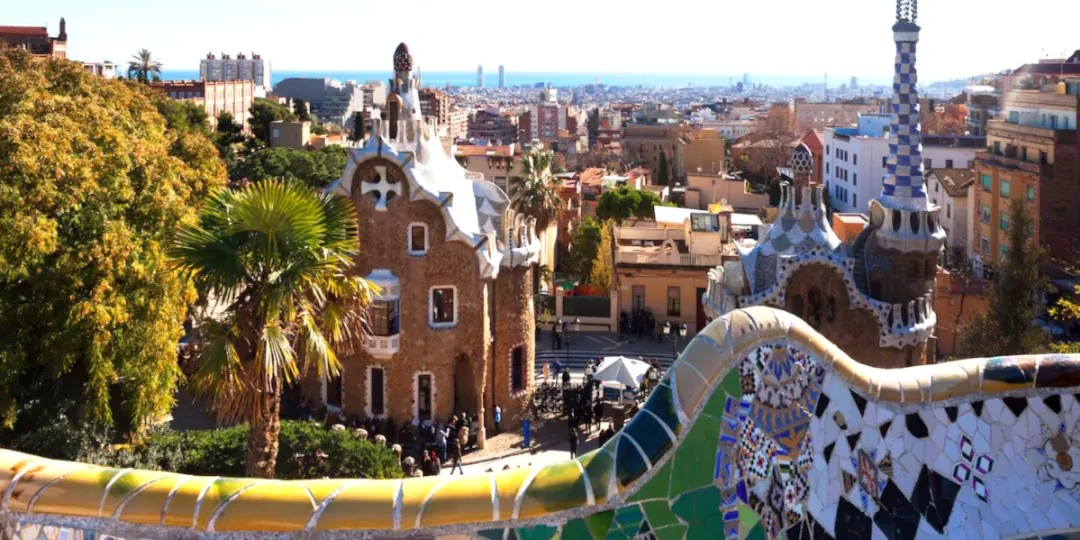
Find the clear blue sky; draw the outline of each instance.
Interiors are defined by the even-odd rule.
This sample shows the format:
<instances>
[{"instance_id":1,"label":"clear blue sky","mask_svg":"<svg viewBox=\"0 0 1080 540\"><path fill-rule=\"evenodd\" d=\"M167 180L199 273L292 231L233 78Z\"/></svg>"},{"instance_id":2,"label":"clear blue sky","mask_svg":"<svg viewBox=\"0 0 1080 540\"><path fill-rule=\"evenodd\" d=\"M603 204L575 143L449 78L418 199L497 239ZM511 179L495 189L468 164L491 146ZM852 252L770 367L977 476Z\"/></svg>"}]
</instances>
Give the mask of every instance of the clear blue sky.
<instances>
[{"instance_id":1,"label":"clear blue sky","mask_svg":"<svg viewBox=\"0 0 1080 540\"><path fill-rule=\"evenodd\" d=\"M274 70L388 70L396 43L407 41L420 69L430 71L472 71L481 63L492 73L500 63L515 71L688 73L802 75L818 80L826 71L837 85L852 75L876 77L890 76L893 52L890 30L895 11L894 0L752 0L661 0L657 2L601 0L549 0L545 2L425 0L183 0L178 2L137 0L0 0L0 24L48 26L55 33L60 16L67 17L70 57L82 60L126 61L135 50L148 47L170 69L194 69L205 53L255 51L272 60ZM1001 10L997 0L922 0L919 22L923 28L919 64L923 80L936 80L1016 67L1026 62L1080 48L1080 41L1068 22L1080 19L1080 0L1024 0L1023 9Z\"/></svg>"}]
</instances>

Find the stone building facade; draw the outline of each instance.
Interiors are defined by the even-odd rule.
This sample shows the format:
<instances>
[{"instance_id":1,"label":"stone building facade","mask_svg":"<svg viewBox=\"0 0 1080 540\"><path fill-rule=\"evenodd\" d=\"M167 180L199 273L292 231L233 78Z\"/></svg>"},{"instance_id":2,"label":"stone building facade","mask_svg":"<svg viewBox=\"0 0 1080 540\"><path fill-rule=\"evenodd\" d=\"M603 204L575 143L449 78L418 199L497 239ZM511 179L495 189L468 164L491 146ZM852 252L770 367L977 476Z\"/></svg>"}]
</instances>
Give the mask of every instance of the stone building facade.
<instances>
[{"instance_id":1,"label":"stone building facade","mask_svg":"<svg viewBox=\"0 0 1080 540\"><path fill-rule=\"evenodd\" d=\"M708 315L714 318L739 307L766 305L784 309L800 317L840 347L878 368L898 368L936 362L934 295L938 260L947 236L940 224L940 208L928 200L924 181L915 53L920 29L911 16L899 16L893 31L897 50L887 163L880 196L870 202L869 223L849 244L840 241L826 218L822 185L810 185L816 157L804 143L792 152L791 171L795 185L784 184L778 218L762 242L740 249L740 261L727 263L710 271L710 283L704 299Z\"/></svg>"},{"instance_id":2,"label":"stone building facade","mask_svg":"<svg viewBox=\"0 0 1080 540\"><path fill-rule=\"evenodd\" d=\"M532 389L535 333L532 282L540 249L534 219L512 212L504 190L461 167L443 148L432 127L421 116L416 80L411 77L411 57L403 43L395 54L395 77L389 104L392 127L376 119L372 136L364 148L351 150L345 174L331 189L354 200L358 215L361 250L354 271L380 287L371 307L364 345L339 353L344 367L341 378L325 382L310 381L309 392L348 415L393 419L398 426L405 422L445 421L458 412L479 413L490 428L494 406L502 408L504 427L515 427L526 408Z\"/></svg>"}]
</instances>

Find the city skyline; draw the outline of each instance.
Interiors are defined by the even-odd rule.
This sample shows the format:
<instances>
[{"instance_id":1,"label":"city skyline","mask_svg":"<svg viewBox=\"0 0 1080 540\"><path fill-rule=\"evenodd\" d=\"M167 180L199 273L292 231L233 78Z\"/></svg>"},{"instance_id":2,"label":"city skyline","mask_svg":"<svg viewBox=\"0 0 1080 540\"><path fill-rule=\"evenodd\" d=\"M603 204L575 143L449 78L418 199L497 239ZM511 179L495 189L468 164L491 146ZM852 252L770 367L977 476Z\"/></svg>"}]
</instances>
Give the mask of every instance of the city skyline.
<instances>
[{"instance_id":1,"label":"city skyline","mask_svg":"<svg viewBox=\"0 0 1080 540\"><path fill-rule=\"evenodd\" d=\"M162 11L161 5L122 0L90 5L70 0L57 0L46 6L18 3L6 9L5 24L56 27L60 17L67 17L72 59L125 63L136 50L147 47L170 70L193 70L207 53L256 52L271 60L275 70L376 70L385 68L389 54L399 41L407 42L421 62L416 66L422 71L469 71L478 65L507 67L507 72L736 74L787 75L820 81L826 72L838 82L854 76L868 81L890 75L881 59L893 56L892 44L880 34L893 23L891 9L869 10L863 0L837 0L810 5L787 0L769 0L751 5L721 6L682 0L667 3L668 14L695 14L675 40L619 40L617 48L612 45L622 30L583 32L574 40L554 41L539 49L515 34L515 25L487 25L483 35L459 31L455 47L444 46L446 28L476 25L475 13L498 13L510 20L530 19L542 27L563 22L568 14L583 21L607 21L618 7L608 2L584 5L557 0L548 8L531 14L524 6L485 10L486 1L470 4L470 9L452 9L428 0L405 0L391 5L336 4L321 0L299 4L292 0L255 0L225 4L194 0L183 10ZM1041 58L1066 56L1078 47L1065 33L1048 33L1037 25L1008 25L976 0L923 2L920 19L925 31L919 51L925 55L921 76L927 81L954 79L1012 68ZM333 20L365 20L374 23L357 26L361 32L320 30L330 7L338 11ZM1007 30L1009 37L993 41L973 38L971 32L955 32L954 26ZM1028 8L1058 13L1072 8L1080 16L1080 5L1065 7L1055 0L1030 0ZM227 31L206 21L246 21ZM394 21L413 13L412 24L377 24ZM679 23L657 27L656 32L674 31ZM785 14L753 23L765 13ZM139 24L119 25L120 15Z\"/></svg>"}]
</instances>

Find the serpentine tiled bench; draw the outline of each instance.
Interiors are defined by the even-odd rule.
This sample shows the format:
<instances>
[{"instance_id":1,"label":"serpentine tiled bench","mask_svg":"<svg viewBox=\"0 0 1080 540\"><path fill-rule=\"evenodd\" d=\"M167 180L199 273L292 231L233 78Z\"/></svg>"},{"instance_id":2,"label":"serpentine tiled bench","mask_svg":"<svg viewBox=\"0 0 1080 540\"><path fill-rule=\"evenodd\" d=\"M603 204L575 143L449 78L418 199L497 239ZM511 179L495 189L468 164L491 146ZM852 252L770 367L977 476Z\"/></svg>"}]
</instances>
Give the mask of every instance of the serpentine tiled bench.
<instances>
[{"instance_id":1,"label":"serpentine tiled bench","mask_svg":"<svg viewBox=\"0 0 1080 540\"><path fill-rule=\"evenodd\" d=\"M711 324L695 338L637 416L603 448L573 460L548 466L461 477L435 477L404 480L332 480L286 481L198 477L161 472L122 470L45 459L0 449L0 516L5 538L86 537L85 530L125 537L156 537L236 535L470 537L498 539L709 538L808 538L1023 537L1080 529L1080 356L1037 356L971 360L890 371L871 368L855 362L796 317L767 307L734 311Z\"/></svg>"}]
</instances>

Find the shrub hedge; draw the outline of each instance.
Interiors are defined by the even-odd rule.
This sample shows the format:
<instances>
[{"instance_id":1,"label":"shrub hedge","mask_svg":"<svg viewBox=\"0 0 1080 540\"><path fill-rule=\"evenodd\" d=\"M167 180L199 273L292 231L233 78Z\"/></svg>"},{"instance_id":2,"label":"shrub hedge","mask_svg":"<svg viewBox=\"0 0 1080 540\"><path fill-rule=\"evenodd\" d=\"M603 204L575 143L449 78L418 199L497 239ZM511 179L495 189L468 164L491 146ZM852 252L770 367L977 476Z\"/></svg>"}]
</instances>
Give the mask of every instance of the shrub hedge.
<instances>
[{"instance_id":1,"label":"shrub hedge","mask_svg":"<svg viewBox=\"0 0 1080 540\"><path fill-rule=\"evenodd\" d=\"M164 428L153 431L144 443L136 445L111 445L109 433L91 432L73 425L64 418L53 425L24 435L9 444L12 449L45 457L110 466L172 471L177 473L233 477L243 476L247 425L233 427L194 431L175 431ZM398 460L389 449L357 438L347 431L326 430L320 423L282 420L276 474L281 479L346 478L399 478L403 476Z\"/></svg>"}]
</instances>

